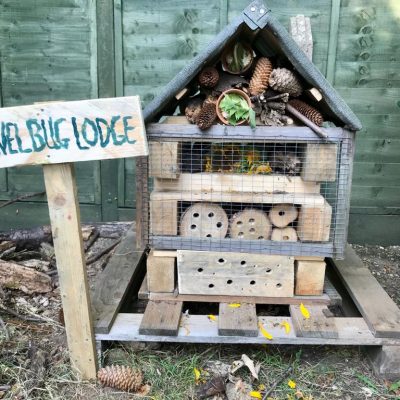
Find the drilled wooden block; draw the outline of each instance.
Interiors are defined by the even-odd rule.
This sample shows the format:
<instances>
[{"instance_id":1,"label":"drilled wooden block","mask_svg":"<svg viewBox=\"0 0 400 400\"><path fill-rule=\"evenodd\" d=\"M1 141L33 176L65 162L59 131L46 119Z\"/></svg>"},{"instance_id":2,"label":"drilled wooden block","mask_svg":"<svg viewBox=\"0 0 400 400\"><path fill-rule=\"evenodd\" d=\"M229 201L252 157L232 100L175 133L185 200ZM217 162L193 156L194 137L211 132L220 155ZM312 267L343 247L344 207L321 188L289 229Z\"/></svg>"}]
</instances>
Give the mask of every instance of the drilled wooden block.
<instances>
[{"instance_id":1,"label":"drilled wooden block","mask_svg":"<svg viewBox=\"0 0 400 400\"><path fill-rule=\"evenodd\" d=\"M335 181L337 172L336 168L337 166L337 144L322 144L308 143L305 150L301 175L304 181L323 182L327 181L331 182Z\"/></svg>"},{"instance_id":2,"label":"drilled wooden block","mask_svg":"<svg viewBox=\"0 0 400 400\"><path fill-rule=\"evenodd\" d=\"M245 296L292 297L294 292L294 257L282 256L269 256L260 254L189 251L178 250L177 254L178 276L178 286L180 294L197 294L220 295Z\"/></svg>"},{"instance_id":3,"label":"drilled wooden block","mask_svg":"<svg viewBox=\"0 0 400 400\"><path fill-rule=\"evenodd\" d=\"M325 275L325 271L326 265L324 261L295 261L295 295L321 295L323 292Z\"/></svg>"},{"instance_id":4,"label":"drilled wooden block","mask_svg":"<svg viewBox=\"0 0 400 400\"><path fill-rule=\"evenodd\" d=\"M327 201L322 205L302 205L300 209L297 226L297 233L300 241L329 241L331 221L332 217L332 208Z\"/></svg>"},{"instance_id":5,"label":"drilled wooden block","mask_svg":"<svg viewBox=\"0 0 400 400\"><path fill-rule=\"evenodd\" d=\"M175 257L156 257L153 255L153 251L151 251L147 258L147 283L149 292L164 293L173 292L175 287Z\"/></svg>"}]
</instances>

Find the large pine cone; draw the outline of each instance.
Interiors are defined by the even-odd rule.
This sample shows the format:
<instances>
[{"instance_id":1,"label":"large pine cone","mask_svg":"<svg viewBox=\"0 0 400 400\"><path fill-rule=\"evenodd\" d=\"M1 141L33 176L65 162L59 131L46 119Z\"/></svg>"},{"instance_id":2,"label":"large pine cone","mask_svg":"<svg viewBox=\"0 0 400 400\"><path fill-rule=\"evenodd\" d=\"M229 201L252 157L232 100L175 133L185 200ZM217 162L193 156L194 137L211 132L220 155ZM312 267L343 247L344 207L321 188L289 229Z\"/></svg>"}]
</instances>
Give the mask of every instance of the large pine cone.
<instances>
[{"instance_id":1,"label":"large pine cone","mask_svg":"<svg viewBox=\"0 0 400 400\"><path fill-rule=\"evenodd\" d=\"M217 116L216 111L216 106L213 102L209 102L205 101L199 115L197 119L197 124L200 129L204 130L210 128L215 120Z\"/></svg>"},{"instance_id":2,"label":"large pine cone","mask_svg":"<svg viewBox=\"0 0 400 400\"><path fill-rule=\"evenodd\" d=\"M198 117L201 111L202 105L202 100L198 98L197 98L190 100L185 109L185 115L188 121L193 124L196 124L197 120Z\"/></svg>"},{"instance_id":3,"label":"large pine cone","mask_svg":"<svg viewBox=\"0 0 400 400\"><path fill-rule=\"evenodd\" d=\"M324 121L322 114L318 111L318 110L313 107L302 101L297 99L289 100L289 104L303 115L306 117L315 124L321 127Z\"/></svg>"},{"instance_id":4,"label":"large pine cone","mask_svg":"<svg viewBox=\"0 0 400 400\"><path fill-rule=\"evenodd\" d=\"M265 57L263 57L258 60L251 79L250 81L249 88L250 94L254 96L263 93L267 89L270 77L272 70L272 65L269 59Z\"/></svg>"},{"instance_id":5,"label":"large pine cone","mask_svg":"<svg viewBox=\"0 0 400 400\"><path fill-rule=\"evenodd\" d=\"M140 390L143 384L143 375L141 371L130 368L132 367L114 365L99 369L97 377L102 385L114 388L121 390L136 392Z\"/></svg>"},{"instance_id":6,"label":"large pine cone","mask_svg":"<svg viewBox=\"0 0 400 400\"><path fill-rule=\"evenodd\" d=\"M289 93L292 97L297 97L301 95L303 90L302 85L298 77L291 71L285 68L277 68L272 71L269 81L269 85L275 90L281 93Z\"/></svg>"},{"instance_id":7,"label":"large pine cone","mask_svg":"<svg viewBox=\"0 0 400 400\"><path fill-rule=\"evenodd\" d=\"M216 86L219 80L219 75L218 70L214 67L205 67L200 73L198 78L201 86L207 88L212 88Z\"/></svg>"}]
</instances>

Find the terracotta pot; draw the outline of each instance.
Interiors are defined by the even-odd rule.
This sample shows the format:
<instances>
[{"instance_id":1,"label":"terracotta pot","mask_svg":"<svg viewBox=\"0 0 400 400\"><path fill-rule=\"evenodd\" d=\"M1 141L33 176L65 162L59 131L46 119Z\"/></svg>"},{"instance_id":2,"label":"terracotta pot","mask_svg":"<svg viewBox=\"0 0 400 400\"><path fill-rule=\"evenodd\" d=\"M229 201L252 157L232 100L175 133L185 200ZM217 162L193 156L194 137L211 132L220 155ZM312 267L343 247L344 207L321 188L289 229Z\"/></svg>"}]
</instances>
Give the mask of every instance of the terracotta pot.
<instances>
[{"instance_id":1,"label":"terracotta pot","mask_svg":"<svg viewBox=\"0 0 400 400\"><path fill-rule=\"evenodd\" d=\"M250 98L245 92L239 89L232 88L225 91L220 95L217 101L216 106L216 112L219 119L223 124L232 126L224 116L223 117L222 111L219 106L220 103L226 94L236 94L244 98L251 108L252 104ZM241 125L247 122L249 120L243 120L239 122L235 125Z\"/></svg>"},{"instance_id":2,"label":"terracotta pot","mask_svg":"<svg viewBox=\"0 0 400 400\"><path fill-rule=\"evenodd\" d=\"M235 72L235 71L230 70L229 65L226 60L227 56L234 51L233 50L233 49L236 43L229 47L224 50L221 57L222 69L227 72L234 75L240 75L250 70L254 60L254 52L252 48L246 43L241 42L243 46L251 56L251 60L250 60L249 64L240 71Z\"/></svg>"}]
</instances>

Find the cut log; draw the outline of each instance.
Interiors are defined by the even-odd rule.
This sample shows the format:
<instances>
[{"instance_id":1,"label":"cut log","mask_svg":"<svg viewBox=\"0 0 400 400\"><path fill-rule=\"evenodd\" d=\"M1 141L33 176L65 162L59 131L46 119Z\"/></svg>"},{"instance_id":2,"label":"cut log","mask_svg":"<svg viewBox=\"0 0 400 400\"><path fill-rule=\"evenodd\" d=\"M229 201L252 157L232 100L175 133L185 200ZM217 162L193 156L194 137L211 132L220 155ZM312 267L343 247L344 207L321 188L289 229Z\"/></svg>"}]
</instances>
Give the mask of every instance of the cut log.
<instances>
[{"instance_id":1,"label":"cut log","mask_svg":"<svg viewBox=\"0 0 400 400\"><path fill-rule=\"evenodd\" d=\"M46 293L52 291L51 279L48 275L30 268L15 263L2 261L0 259L0 285L7 288L20 290L27 294L38 293Z\"/></svg>"},{"instance_id":2,"label":"cut log","mask_svg":"<svg viewBox=\"0 0 400 400\"><path fill-rule=\"evenodd\" d=\"M279 228L285 227L291 223L296 219L298 215L298 211L296 207L292 205L288 204L282 204L274 206L269 213L269 218L273 225Z\"/></svg>"},{"instance_id":3,"label":"cut log","mask_svg":"<svg viewBox=\"0 0 400 400\"><path fill-rule=\"evenodd\" d=\"M262 239L267 240L270 238L272 227L267 215L263 211L256 209L246 209L233 215L230 221L229 231L231 239L232 238L244 239L248 240L255 239L253 240Z\"/></svg>"},{"instance_id":4,"label":"cut log","mask_svg":"<svg viewBox=\"0 0 400 400\"><path fill-rule=\"evenodd\" d=\"M272 232L271 239L273 241L282 241L295 242L298 240L297 233L295 229L291 227L286 227L284 228L274 228Z\"/></svg>"}]
</instances>

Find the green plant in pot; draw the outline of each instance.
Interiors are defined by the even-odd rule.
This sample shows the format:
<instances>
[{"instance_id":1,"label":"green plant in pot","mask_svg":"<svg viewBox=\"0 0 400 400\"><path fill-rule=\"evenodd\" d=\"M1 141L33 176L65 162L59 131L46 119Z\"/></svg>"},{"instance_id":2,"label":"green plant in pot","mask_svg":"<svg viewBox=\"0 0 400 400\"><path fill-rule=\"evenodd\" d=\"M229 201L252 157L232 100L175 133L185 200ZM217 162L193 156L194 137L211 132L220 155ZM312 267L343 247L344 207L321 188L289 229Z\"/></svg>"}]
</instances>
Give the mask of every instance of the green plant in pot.
<instances>
[{"instance_id":1,"label":"green plant in pot","mask_svg":"<svg viewBox=\"0 0 400 400\"><path fill-rule=\"evenodd\" d=\"M248 122L253 129L256 125L255 118L255 113L252 107L250 99L245 92L238 89L230 89L221 94L217 102L217 114L220 120L225 124L233 125L234 126L243 124Z\"/></svg>"}]
</instances>

